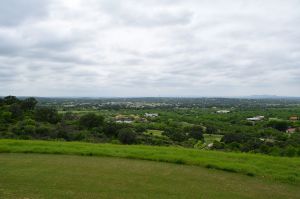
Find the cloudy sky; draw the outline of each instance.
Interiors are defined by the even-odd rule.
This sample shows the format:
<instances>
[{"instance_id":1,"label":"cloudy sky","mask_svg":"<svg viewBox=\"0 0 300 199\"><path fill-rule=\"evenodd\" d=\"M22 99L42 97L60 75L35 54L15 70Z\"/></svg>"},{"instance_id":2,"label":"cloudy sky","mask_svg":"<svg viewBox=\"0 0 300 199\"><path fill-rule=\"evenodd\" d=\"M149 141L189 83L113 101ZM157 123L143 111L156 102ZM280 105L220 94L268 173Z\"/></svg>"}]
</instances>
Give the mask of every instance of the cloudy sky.
<instances>
[{"instance_id":1,"label":"cloudy sky","mask_svg":"<svg viewBox=\"0 0 300 199\"><path fill-rule=\"evenodd\" d=\"M300 0L153 0L0 0L0 95L53 96L198 96L237 96L259 94L266 94L292 96L300 96Z\"/></svg>"}]
</instances>

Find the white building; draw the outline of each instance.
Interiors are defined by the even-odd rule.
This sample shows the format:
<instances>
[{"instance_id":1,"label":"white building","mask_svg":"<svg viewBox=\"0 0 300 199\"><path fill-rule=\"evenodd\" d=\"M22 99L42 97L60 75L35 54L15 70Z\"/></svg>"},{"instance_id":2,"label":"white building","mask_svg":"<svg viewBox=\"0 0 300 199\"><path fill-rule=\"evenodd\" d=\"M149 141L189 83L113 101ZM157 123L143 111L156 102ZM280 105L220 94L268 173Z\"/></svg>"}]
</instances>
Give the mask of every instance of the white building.
<instances>
[{"instance_id":1,"label":"white building","mask_svg":"<svg viewBox=\"0 0 300 199\"><path fill-rule=\"evenodd\" d=\"M158 117L158 113L145 113L145 117Z\"/></svg>"},{"instance_id":2,"label":"white building","mask_svg":"<svg viewBox=\"0 0 300 199\"><path fill-rule=\"evenodd\" d=\"M125 123L130 124L128 123L133 123L133 120L127 119L123 120L117 120L116 123Z\"/></svg>"},{"instance_id":3,"label":"white building","mask_svg":"<svg viewBox=\"0 0 300 199\"><path fill-rule=\"evenodd\" d=\"M254 116L256 117L248 118L246 119L249 121L260 121L264 119L266 117L262 116Z\"/></svg>"},{"instance_id":4,"label":"white building","mask_svg":"<svg viewBox=\"0 0 300 199\"><path fill-rule=\"evenodd\" d=\"M231 111L227 110L221 110L217 111L217 113L229 113Z\"/></svg>"}]
</instances>

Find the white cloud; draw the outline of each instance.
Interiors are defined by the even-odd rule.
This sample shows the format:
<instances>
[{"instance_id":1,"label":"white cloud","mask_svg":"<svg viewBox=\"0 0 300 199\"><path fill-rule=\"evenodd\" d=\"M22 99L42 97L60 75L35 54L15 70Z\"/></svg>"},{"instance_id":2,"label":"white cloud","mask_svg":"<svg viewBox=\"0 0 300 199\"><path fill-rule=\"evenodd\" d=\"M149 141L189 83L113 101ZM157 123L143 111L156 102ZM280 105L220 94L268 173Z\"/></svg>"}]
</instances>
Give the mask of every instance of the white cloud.
<instances>
[{"instance_id":1,"label":"white cloud","mask_svg":"<svg viewBox=\"0 0 300 199\"><path fill-rule=\"evenodd\" d=\"M300 11L300 3L296 0L268 0L264 1L234 0L225 1L217 0L130 0L126 1L92 0L57 0L41 1L31 0L9 1L0 0L0 95L12 94L17 95L68 96L210 96L250 95L257 94L299 95L300 53Z\"/></svg>"}]
</instances>

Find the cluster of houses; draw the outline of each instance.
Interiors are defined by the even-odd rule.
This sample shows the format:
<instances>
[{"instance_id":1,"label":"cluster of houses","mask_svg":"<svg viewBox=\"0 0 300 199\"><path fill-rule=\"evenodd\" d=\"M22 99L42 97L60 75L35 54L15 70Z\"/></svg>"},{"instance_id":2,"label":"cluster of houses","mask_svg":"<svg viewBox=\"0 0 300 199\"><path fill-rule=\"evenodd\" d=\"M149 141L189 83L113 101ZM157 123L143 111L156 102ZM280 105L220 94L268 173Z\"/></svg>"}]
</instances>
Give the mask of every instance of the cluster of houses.
<instances>
[{"instance_id":1,"label":"cluster of houses","mask_svg":"<svg viewBox=\"0 0 300 199\"><path fill-rule=\"evenodd\" d=\"M127 124L131 123L135 121L143 122L147 122L147 118L154 118L159 116L158 113L146 113L145 112L144 117L136 116L138 115L119 115L115 116L115 119L116 123L127 123Z\"/></svg>"},{"instance_id":2,"label":"cluster of houses","mask_svg":"<svg viewBox=\"0 0 300 199\"><path fill-rule=\"evenodd\" d=\"M296 132L297 130L300 131L300 127L296 128L289 128L286 130L286 134L287 133L291 134ZM292 116L288 119L292 122L295 122L299 120L300 120L300 118L297 116Z\"/></svg>"},{"instance_id":3,"label":"cluster of houses","mask_svg":"<svg viewBox=\"0 0 300 199\"><path fill-rule=\"evenodd\" d=\"M266 118L263 116L254 116L256 117L247 118L248 122L249 121L255 122L264 120ZM291 134L297 132L295 131L300 131L300 127L297 128L293 127L289 127L286 131L286 133ZM297 116L292 116L288 119L292 122L295 122L300 120L300 118Z\"/></svg>"}]
</instances>

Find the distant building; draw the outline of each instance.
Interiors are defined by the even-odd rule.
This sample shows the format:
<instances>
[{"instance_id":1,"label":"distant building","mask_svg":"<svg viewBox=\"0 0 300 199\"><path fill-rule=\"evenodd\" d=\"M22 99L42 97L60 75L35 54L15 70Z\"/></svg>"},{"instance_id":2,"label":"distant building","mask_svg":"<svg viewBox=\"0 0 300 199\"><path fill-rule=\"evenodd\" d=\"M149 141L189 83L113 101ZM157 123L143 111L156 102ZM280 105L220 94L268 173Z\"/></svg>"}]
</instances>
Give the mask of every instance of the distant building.
<instances>
[{"instance_id":1,"label":"distant building","mask_svg":"<svg viewBox=\"0 0 300 199\"><path fill-rule=\"evenodd\" d=\"M246 119L249 121L260 121L264 119L266 117L262 116L254 116L256 117L248 118Z\"/></svg>"},{"instance_id":2,"label":"distant building","mask_svg":"<svg viewBox=\"0 0 300 199\"><path fill-rule=\"evenodd\" d=\"M145 117L158 117L158 113L145 113Z\"/></svg>"},{"instance_id":3,"label":"distant building","mask_svg":"<svg viewBox=\"0 0 300 199\"><path fill-rule=\"evenodd\" d=\"M287 133L291 134L296 132L296 128L289 128L286 130L286 134Z\"/></svg>"},{"instance_id":4,"label":"distant building","mask_svg":"<svg viewBox=\"0 0 300 199\"><path fill-rule=\"evenodd\" d=\"M123 120L117 120L116 123L132 123L134 121L130 119L125 119Z\"/></svg>"},{"instance_id":5,"label":"distant building","mask_svg":"<svg viewBox=\"0 0 300 199\"><path fill-rule=\"evenodd\" d=\"M228 110L220 110L216 112L222 114L226 113L230 113L230 111Z\"/></svg>"},{"instance_id":6,"label":"distant building","mask_svg":"<svg viewBox=\"0 0 300 199\"><path fill-rule=\"evenodd\" d=\"M297 116L292 116L288 119L291 121L295 121L299 120L299 117Z\"/></svg>"},{"instance_id":7,"label":"distant building","mask_svg":"<svg viewBox=\"0 0 300 199\"><path fill-rule=\"evenodd\" d=\"M116 123L132 123L134 120L135 119L131 116L123 115L118 115L115 117Z\"/></svg>"}]
</instances>

